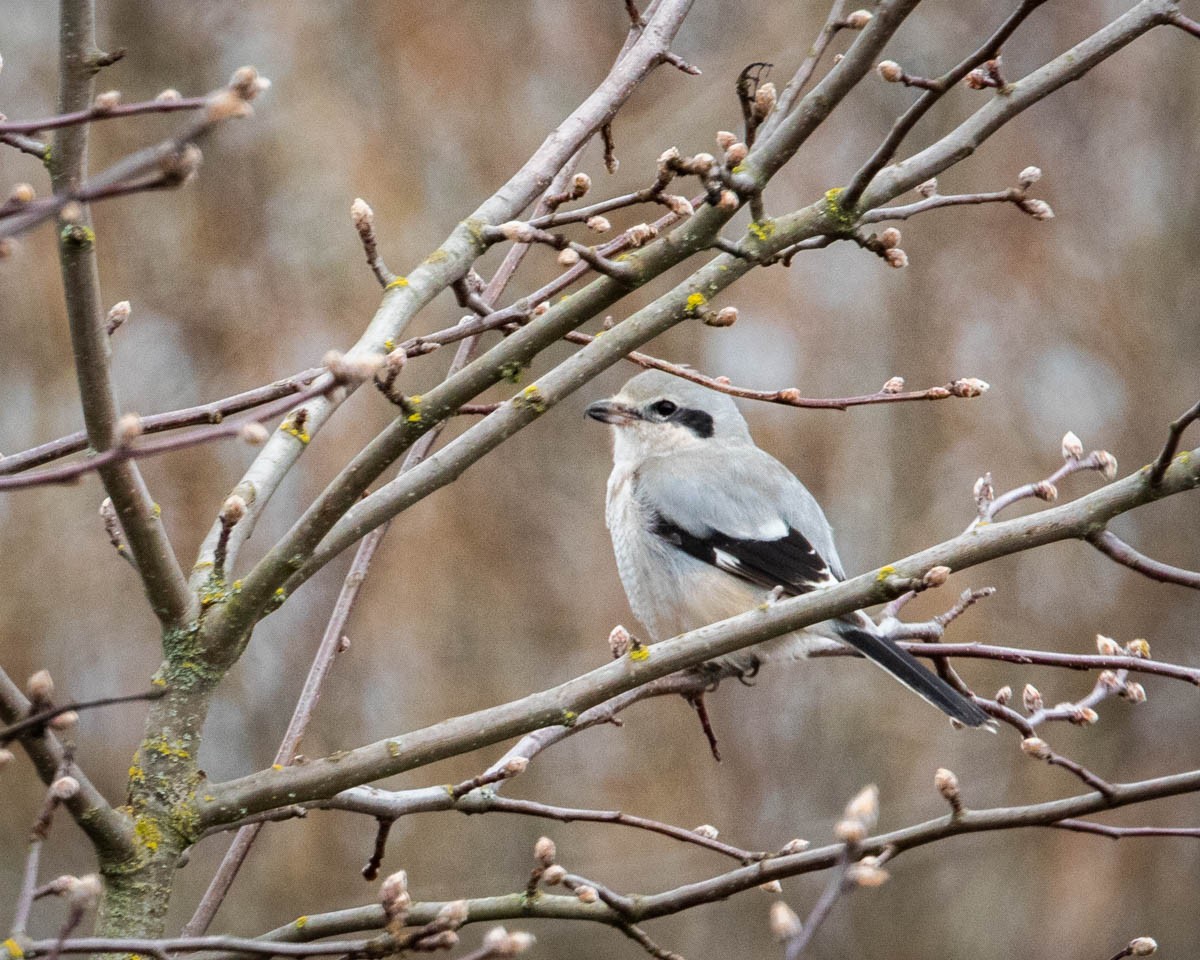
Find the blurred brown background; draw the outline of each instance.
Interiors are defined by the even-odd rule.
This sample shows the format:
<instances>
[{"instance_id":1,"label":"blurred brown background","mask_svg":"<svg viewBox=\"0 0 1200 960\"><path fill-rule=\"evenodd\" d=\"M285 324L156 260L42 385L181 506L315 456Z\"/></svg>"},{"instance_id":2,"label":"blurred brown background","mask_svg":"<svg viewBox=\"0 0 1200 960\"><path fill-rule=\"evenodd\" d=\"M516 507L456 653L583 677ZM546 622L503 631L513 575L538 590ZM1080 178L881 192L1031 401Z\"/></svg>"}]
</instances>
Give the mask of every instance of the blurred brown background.
<instances>
[{"instance_id":1,"label":"blurred brown background","mask_svg":"<svg viewBox=\"0 0 1200 960\"><path fill-rule=\"evenodd\" d=\"M757 438L813 487L839 531L846 567L856 572L954 535L972 518L971 484L989 469L1002 489L1053 471L1065 429L1115 453L1125 472L1153 458L1169 421L1195 400L1200 377L1197 132L1200 128L1200 48L1180 32L1160 29L1022 117L941 180L943 191L1005 188L1028 163L1047 173L1034 192L1052 203L1058 219L1040 224L1006 206L939 211L902 226L911 266L901 272L846 244L764 272L724 297L743 317L730 331L683 325L652 350L763 389L795 384L812 397L868 392L898 373L916 388L974 375L993 384L983 399L833 412L747 407ZM200 179L181 191L108 202L95 210L106 302L131 299L134 317L113 344L124 407L147 414L211 399L292 373L353 342L379 299L347 214L355 195L374 205L387 262L403 273L518 167L549 129L594 87L625 35L621 2L204 2L102 0L100 42L130 50L99 82L139 101L169 86L198 95L250 62L275 82L252 120L229 125L207 144ZM604 662L609 627L630 620L601 518L608 440L580 411L632 372L622 367L549 415L395 524L351 624L352 649L338 663L303 752L317 756L525 694ZM1010 729L995 737L955 733L925 705L861 663L827 661L764 672L754 689L725 686L711 705L727 759L714 765L688 708L674 700L634 708L622 728L591 731L541 757L510 793L566 805L618 808L688 826L711 821L732 844L772 850L796 835L824 842L845 801L867 781L880 784L884 829L943 814L932 772L952 767L971 806L1024 803L1080 791L1071 776L1024 759ZM900 857L888 885L841 902L810 950L814 958L1106 957L1135 935L1154 935L1168 958L1200 953L1200 866L1195 841L1124 840L1032 831L958 839ZM92 478L72 489L13 493L0 500L0 660L17 679L48 666L64 694L82 698L140 689L158 662L157 632L130 569L110 551L96 513L102 490ZM1150 639L1157 657L1195 664L1200 601L1180 588L1149 583L1079 544L1064 544L960 574L914 613L936 613L966 586L996 585L1000 593L956 625L953 638L1090 652L1095 632ZM738 127L732 80L747 61L773 61L781 83L802 57L824 14L822 3L699 0L676 47L704 76L660 70L616 121L620 174L606 178L594 149L585 163L601 194L646 184L662 149L712 150L715 130ZM406 867L417 899L488 895L521 888L538 834L555 836L567 867L628 892L652 892L728 868L718 857L623 828L437 814L398 823L385 868ZM0 270L0 449L11 452L80 426L51 229L41 229ZM336 563L262 626L213 710L203 765L218 780L269 764L345 567ZM267 828L214 929L253 934L291 918L374 899L358 871L370 850L374 824L342 814ZM1146 705L1104 704L1098 728L1050 730L1053 744L1115 781L1193 768L1200 760L1197 691L1151 678ZM768 210L782 213L843 182L914 94L871 78L770 188ZM145 470L185 564L253 450L232 442L146 463ZM56 12L51 2L0 0L0 110L17 119L54 112ZM649 926L658 940L692 958L778 957L765 925L770 897L756 892ZM391 412L374 391L361 391L316 442L259 527L252 556L263 549ZM971 48L1003 15L992 3L924 3L889 52L913 72L936 73ZM1041 9L1004 52L1008 75L1021 76L1130 5L1092 0ZM136 706L87 714L79 732L79 757L109 797L119 803L142 712ZM7 923L39 791L24 758L4 772L0 852L0 923ZM1119 520L1117 532L1162 559L1196 567L1197 501L1183 496ZM643 954L614 931L531 922L541 957L626 958ZM982 690L1034 680L1052 702L1084 695L1088 676L963 664ZM151 117L96 126L94 170L175 127L180 118ZM205 840L180 875L172 927L187 919L225 845ZM90 855L65 817L54 832L45 872L90 870ZM1105 818L1114 823L1196 824L1200 802L1195 796ZM947 130L987 96L959 89L917 131L912 148ZM499 753L496 749L395 780L412 786L471 777ZM31 157L0 152L0 186L46 179ZM784 883L786 899L804 916L825 882L820 876ZM459 310L445 296L419 317L414 333L456 321ZM552 256L534 251L514 294L553 274ZM449 359L447 350L409 367L414 386L431 382ZM1097 486L1087 475L1062 484L1067 497Z\"/></svg>"}]
</instances>

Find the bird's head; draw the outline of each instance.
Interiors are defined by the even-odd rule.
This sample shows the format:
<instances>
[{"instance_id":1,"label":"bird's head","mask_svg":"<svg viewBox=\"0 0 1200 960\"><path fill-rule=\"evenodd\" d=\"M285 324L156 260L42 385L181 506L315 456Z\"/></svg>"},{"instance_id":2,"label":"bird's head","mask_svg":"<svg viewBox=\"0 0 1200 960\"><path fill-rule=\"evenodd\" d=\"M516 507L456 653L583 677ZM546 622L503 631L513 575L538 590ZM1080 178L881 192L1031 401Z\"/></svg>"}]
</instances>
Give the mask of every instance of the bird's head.
<instances>
[{"instance_id":1,"label":"bird's head","mask_svg":"<svg viewBox=\"0 0 1200 960\"><path fill-rule=\"evenodd\" d=\"M586 411L587 416L614 427L614 458L619 462L639 462L649 457L663 456L716 441L729 443L752 442L745 421L729 396L660 371L651 370L630 379L614 397L591 404Z\"/></svg>"}]
</instances>

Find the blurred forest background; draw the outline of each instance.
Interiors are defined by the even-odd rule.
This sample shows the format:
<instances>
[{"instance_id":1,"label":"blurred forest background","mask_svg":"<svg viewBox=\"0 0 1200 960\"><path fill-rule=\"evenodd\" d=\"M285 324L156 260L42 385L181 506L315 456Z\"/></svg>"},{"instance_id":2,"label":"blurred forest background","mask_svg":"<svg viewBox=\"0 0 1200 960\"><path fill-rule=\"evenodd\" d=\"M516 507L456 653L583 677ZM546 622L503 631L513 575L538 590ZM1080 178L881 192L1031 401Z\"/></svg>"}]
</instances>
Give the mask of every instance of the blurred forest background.
<instances>
[{"instance_id":1,"label":"blurred forest background","mask_svg":"<svg viewBox=\"0 0 1200 960\"><path fill-rule=\"evenodd\" d=\"M901 271L846 243L755 275L721 299L742 311L732 330L684 324L649 349L760 389L797 385L808 397L868 393L896 374L917 389L972 375L992 383L984 398L828 412L746 405L756 437L812 487L838 531L847 568L855 573L957 534L973 517L972 483L990 469L1000 490L1052 472L1067 428L1119 457L1123 474L1150 460L1199 387L1200 65L1194 40L1161 28L1020 118L941 180L943 193L1006 188L1029 163L1046 171L1032 193L1051 202L1058 218L1041 224L1007 206L952 208L901 225L912 265ZM507 177L606 71L628 25L620 0L260 2L102 0L99 39L129 52L99 83L141 101L168 87L199 95L251 62L274 82L252 119L223 127L207 143L199 180L179 191L104 202L95 211L105 303L131 299L134 317L113 341L123 407L145 414L199 403L291 374L352 343L380 298L348 216L356 195L374 205L384 256L402 274ZM634 371L622 365L399 520L379 555L303 752L319 756L543 688L608 660L607 632L618 621L632 627L602 519L609 438L581 410ZM862 662L830 661L765 670L752 690L728 683L711 701L726 760L715 765L690 710L675 698L649 703L540 757L509 792L564 805L617 808L687 826L713 822L733 844L773 850L795 836L826 840L846 800L867 782L879 783L883 829L943 814L933 770L954 769L970 806L1017 804L1080 791L1070 775L1027 760L1007 727L998 737L956 733L932 710ZM1154 935L1168 958L1200 954L1200 857L1195 840L1108 840L1057 831L962 837L900 857L889 883L841 902L809 950L813 958L1107 957L1134 935ZM112 552L96 514L103 493L94 476L75 487L12 493L0 500L0 658L15 679L48 667L62 695L80 698L141 690L159 661L158 631L131 570ZM1090 653L1096 632L1149 639L1156 657L1196 665L1197 596L1141 578L1081 544L1062 544L967 571L913 607L912 617L939 612L966 586L996 585L999 594L955 624L951 637ZM605 176L597 147L586 156L598 197L648 184L661 150L711 151L717 129L740 129L733 80L748 61L774 61L781 82L802 58L827 9L818 2L699 0L674 49L705 75L659 70L615 121L619 174ZM629 892L653 892L727 867L705 851L618 827L439 813L397 823L384 869L406 868L417 900L513 892L526 882L534 838L553 835L565 866ZM0 449L10 453L81 426L52 231L42 227L0 269ZM263 624L213 710L202 765L217 780L269 765L349 558L332 566ZM375 824L345 813L268 827L213 928L252 935L302 914L373 901L377 890L360 877ZM1055 728L1051 742L1113 781L1155 776L1200 764L1197 692L1151 678L1145 706L1106 702L1095 729ZM792 210L846 180L915 94L869 77L767 191L768 211ZM185 562L255 451L230 441L143 464ZM0 110L17 120L55 112L56 5L0 0ZM277 537L338 467L395 413L374 390L362 389L316 442L264 518L245 564ZM690 958L776 957L765 923L770 897L755 893L650 925L649 933ZM1003 15L994 3L929 0L901 30L888 55L915 73L937 73L968 51ZM1127 8L1126 2L1080 0L1039 10L1003 52L1007 75L1024 74ZM79 761L117 803L142 722L139 706L86 713L78 731ZM0 856L0 923L7 923L40 790L25 759L4 772ZM1117 533L1164 561L1197 566L1196 498L1181 497L1119 519ZM626 958L643 954L615 931L530 922L541 957ZM985 691L1033 680L1051 703L1084 695L1088 676L966 662L966 677ZM150 116L94 126L91 168L97 170L187 120ZM218 838L197 845L177 887L172 928L188 918L226 844ZM906 153L949 129L990 94L957 89L910 138ZM1112 815L1110 823L1196 824L1200 802L1194 795ZM79 833L63 816L52 837L46 874L93 868ZM500 753L496 749L389 782L414 786L470 778ZM0 151L0 185L47 182L33 158ZM548 251L534 250L510 295L528 291L558 269ZM803 917L825 882L820 876L784 882L785 897ZM452 350L410 364L410 392L437 379ZM443 326L461 313L447 295L422 314L414 333ZM1096 485L1089 473L1061 485L1070 497Z\"/></svg>"}]
</instances>

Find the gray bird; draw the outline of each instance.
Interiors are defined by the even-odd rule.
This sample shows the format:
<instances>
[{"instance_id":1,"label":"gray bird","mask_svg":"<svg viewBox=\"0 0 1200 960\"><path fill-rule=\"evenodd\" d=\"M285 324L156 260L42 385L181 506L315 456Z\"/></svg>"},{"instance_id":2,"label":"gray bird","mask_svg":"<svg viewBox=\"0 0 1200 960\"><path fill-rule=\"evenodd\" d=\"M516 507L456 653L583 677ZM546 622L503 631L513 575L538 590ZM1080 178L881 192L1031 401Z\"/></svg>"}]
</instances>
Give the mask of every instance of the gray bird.
<instances>
[{"instance_id":1,"label":"gray bird","mask_svg":"<svg viewBox=\"0 0 1200 960\"><path fill-rule=\"evenodd\" d=\"M621 579L631 606L654 642L754 609L776 588L794 597L845 579L829 523L811 493L785 466L755 445L746 424L731 397L653 369L630 379L616 396L588 406L587 416L612 426L614 467L608 481L606 517ZM986 714L882 633L865 614L858 612L768 641L721 659L743 673L753 673L765 659L799 658L830 637L850 645L949 716L971 727L986 723Z\"/></svg>"}]
</instances>

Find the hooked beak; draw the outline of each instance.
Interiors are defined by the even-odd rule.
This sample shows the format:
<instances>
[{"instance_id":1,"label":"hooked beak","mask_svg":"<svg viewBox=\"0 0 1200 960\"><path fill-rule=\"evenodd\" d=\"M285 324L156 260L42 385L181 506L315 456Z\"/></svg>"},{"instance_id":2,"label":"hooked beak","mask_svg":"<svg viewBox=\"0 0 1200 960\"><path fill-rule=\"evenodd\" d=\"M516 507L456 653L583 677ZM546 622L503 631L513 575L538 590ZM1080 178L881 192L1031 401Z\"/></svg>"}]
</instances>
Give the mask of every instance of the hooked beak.
<instances>
[{"instance_id":1,"label":"hooked beak","mask_svg":"<svg viewBox=\"0 0 1200 960\"><path fill-rule=\"evenodd\" d=\"M617 426L624 426L641 418L633 408L611 399L594 402L585 411L587 416L597 421Z\"/></svg>"}]
</instances>

